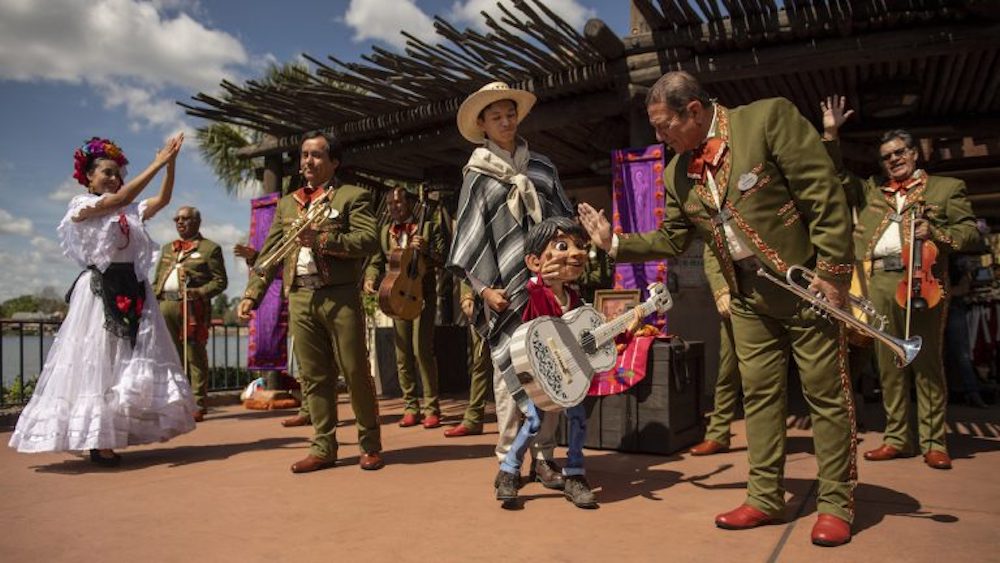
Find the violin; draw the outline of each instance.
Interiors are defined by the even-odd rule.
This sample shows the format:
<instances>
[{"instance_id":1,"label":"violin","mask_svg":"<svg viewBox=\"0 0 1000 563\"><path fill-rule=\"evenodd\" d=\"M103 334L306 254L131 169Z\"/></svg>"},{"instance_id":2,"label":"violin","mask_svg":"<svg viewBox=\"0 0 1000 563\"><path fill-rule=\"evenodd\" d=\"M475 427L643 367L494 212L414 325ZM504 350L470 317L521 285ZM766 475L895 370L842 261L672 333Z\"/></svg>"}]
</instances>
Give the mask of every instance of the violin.
<instances>
[{"instance_id":1,"label":"violin","mask_svg":"<svg viewBox=\"0 0 1000 563\"><path fill-rule=\"evenodd\" d=\"M932 273L932 268L935 264L939 253L936 245L931 241L918 240L915 236L915 224L918 213L915 208L911 217L909 242L903 246L902 259L905 270L907 274L898 284L895 299L899 306L906 309L923 310L935 307L941 300L943 292L939 282ZM923 215L922 208L919 214Z\"/></svg>"}]
</instances>

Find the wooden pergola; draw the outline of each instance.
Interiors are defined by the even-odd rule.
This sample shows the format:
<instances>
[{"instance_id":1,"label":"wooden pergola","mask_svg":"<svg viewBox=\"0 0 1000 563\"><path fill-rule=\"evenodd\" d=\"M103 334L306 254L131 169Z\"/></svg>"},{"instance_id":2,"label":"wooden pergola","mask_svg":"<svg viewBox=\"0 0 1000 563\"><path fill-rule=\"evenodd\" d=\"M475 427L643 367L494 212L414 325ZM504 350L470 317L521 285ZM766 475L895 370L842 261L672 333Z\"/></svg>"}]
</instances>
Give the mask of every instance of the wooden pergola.
<instances>
[{"instance_id":1,"label":"wooden pergola","mask_svg":"<svg viewBox=\"0 0 1000 563\"><path fill-rule=\"evenodd\" d=\"M967 180L977 214L1000 223L1000 147L1000 2L978 0L786 0L780 8L774 0L631 0L631 34L619 38L601 20L590 20L581 34L537 0L500 1L501 19L482 14L488 31L460 30L439 17L434 22L440 40L432 45L404 32L408 40L403 54L376 47L358 63L304 56L314 67L268 86L252 80L240 85L222 82L223 96L195 95L195 104L182 104L190 115L248 127L266 134L264 142L240 151L241 157L264 157L264 188L272 192L292 167L302 131L320 128L334 133L345 143L344 167L359 177L456 183L471 148L455 128L455 113L465 95L498 78L536 93L540 101L521 130L533 148L553 158L568 189L610 185L610 150L653 143L641 97L663 72L679 69L693 72L724 105L735 106L766 97L785 96L819 127L819 100L830 93L844 94L858 114L843 131L845 155L852 170L866 174L875 171L874 147L881 131L904 127L920 138L927 169Z\"/></svg>"}]
</instances>

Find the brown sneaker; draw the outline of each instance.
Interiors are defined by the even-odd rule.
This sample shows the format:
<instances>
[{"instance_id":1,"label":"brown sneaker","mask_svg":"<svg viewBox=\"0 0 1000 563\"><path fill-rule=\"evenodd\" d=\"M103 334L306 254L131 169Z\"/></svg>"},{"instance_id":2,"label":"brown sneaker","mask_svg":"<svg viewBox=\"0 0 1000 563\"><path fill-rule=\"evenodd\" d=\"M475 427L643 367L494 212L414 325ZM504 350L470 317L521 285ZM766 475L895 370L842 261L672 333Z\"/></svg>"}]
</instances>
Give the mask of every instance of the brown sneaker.
<instances>
[{"instance_id":1,"label":"brown sneaker","mask_svg":"<svg viewBox=\"0 0 1000 563\"><path fill-rule=\"evenodd\" d=\"M520 479L520 476L500 470L497 475L494 482L496 499L503 502L513 501L517 498Z\"/></svg>"},{"instance_id":2,"label":"brown sneaker","mask_svg":"<svg viewBox=\"0 0 1000 563\"><path fill-rule=\"evenodd\" d=\"M543 484L544 487L555 490L563 490L564 486L564 479L561 473L561 469L553 460L534 460L531 469L529 476L529 480L535 480Z\"/></svg>"},{"instance_id":3,"label":"brown sneaker","mask_svg":"<svg viewBox=\"0 0 1000 563\"><path fill-rule=\"evenodd\" d=\"M563 491L565 498L579 508L588 509L595 509L599 507L595 496L589 484L584 476L580 475L564 476L564 487Z\"/></svg>"}]
</instances>

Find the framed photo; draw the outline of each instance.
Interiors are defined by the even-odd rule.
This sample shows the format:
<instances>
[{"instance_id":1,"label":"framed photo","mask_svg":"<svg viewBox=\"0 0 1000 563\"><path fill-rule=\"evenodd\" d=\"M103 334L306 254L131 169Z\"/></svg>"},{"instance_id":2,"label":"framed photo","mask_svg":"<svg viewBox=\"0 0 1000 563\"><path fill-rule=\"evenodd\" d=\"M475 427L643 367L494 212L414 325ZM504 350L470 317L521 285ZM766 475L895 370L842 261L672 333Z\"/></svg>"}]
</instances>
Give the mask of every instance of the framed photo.
<instances>
[{"instance_id":1,"label":"framed photo","mask_svg":"<svg viewBox=\"0 0 1000 563\"><path fill-rule=\"evenodd\" d=\"M599 290L595 291L594 304L595 308L608 320L614 319L640 303L641 299L641 293L639 289L626 289L624 290Z\"/></svg>"}]
</instances>

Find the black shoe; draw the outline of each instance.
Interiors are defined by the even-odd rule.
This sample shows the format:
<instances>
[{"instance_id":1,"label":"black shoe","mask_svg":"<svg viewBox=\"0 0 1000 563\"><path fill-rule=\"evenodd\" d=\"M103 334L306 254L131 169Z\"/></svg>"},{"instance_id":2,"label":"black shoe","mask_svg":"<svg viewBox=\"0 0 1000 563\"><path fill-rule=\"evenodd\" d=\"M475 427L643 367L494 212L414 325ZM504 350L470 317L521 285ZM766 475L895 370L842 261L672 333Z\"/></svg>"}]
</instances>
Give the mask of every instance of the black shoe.
<instances>
[{"instance_id":1,"label":"black shoe","mask_svg":"<svg viewBox=\"0 0 1000 563\"><path fill-rule=\"evenodd\" d=\"M555 490L563 490L564 486L564 479L561 473L561 468L554 462L550 460L534 460L532 464L529 480L534 480L542 483L544 487Z\"/></svg>"},{"instance_id":2,"label":"black shoe","mask_svg":"<svg viewBox=\"0 0 1000 563\"><path fill-rule=\"evenodd\" d=\"M91 462L104 467L116 467L120 465L121 461L121 457L119 454L112 452L112 457L108 457L102 456L99 449L91 449L89 452Z\"/></svg>"},{"instance_id":3,"label":"black shoe","mask_svg":"<svg viewBox=\"0 0 1000 563\"><path fill-rule=\"evenodd\" d=\"M494 483L496 491L496 499L505 502L511 501L516 499L518 495L518 487L520 479L520 475L505 472L501 470L497 475Z\"/></svg>"},{"instance_id":4,"label":"black shoe","mask_svg":"<svg viewBox=\"0 0 1000 563\"><path fill-rule=\"evenodd\" d=\"M580 475L574 475L570 476L566 476L564 480L565 485L563 490L565 498L571 502L577 507L587 509L595 509L599 506L589 484L584 476Z\"/></svg>"}]
</instances>

